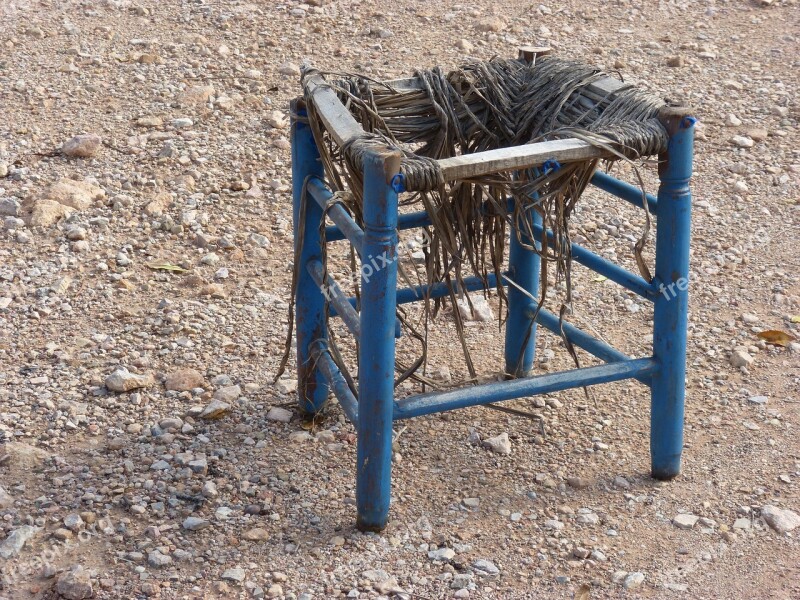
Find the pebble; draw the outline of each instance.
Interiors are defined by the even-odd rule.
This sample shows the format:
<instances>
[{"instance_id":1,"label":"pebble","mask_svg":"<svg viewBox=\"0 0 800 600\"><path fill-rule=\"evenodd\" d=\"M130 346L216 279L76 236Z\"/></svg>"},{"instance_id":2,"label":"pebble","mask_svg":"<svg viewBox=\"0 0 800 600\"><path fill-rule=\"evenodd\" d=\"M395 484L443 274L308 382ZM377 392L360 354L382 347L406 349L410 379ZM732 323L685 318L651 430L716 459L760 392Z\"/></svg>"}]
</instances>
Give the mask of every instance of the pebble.
<instances>
[{"instance_id":1,"label":"pebble","mask_svg":"<svg viewBox=\"0 0 800 600\"><path fill-rule=\"evenodd\" d=\"M728 114L725 120L725 125L729 127L738 127L742 125L742 121L734 114Z\"/></svg>"},{"instance_id":2,"label":"pebble","mask_svg":"<svg viewBox=\"0 0 800 600\"><path fill-rule=\"evenodd\" d=\"M778 533L784 534L792 531L800 526L800 514L788 509L783 509L770 505L766 505L761 508L761 516L769 526Z\"/></svg>"},{"instance_id":3,"label":"pebble","mask_svg":"<svg viewBox=\"0 0 800 600\"><path fill-rule=\"evenodd\" d=\"M673 519L673 523L677 528L687 530L692 529L698 521L699 517L691 514L677 514Z\"/></svg>"},{"instance_id":4,"label":"pebble","mask_svg":"<svg viewBox=\"0 0 800 600\"><path fill-rule=\"evenodd\" d=\"M602 551L595 549L591 551L590 558L593 560L600 562L605 562L607 561L607 557Z\"/></svg>"},{"instance_id":5,"label":"pebble","mask_svg":"<svg viewBox=\"0 0 800 600\"><path fill-rule=\"evenodd\" d=\"M223 386L214 392L213 399L225 403L234 403L241 395L241 388L237 385Z\"/></svg>"},{"instance_id":6,"label":"pebble","mask_svg":"<svg viewBox=\"0 0 800 600\"><path fill-rule=\"evenodd\" d=\"M580 477L573 477L567 477L567 484L572 488L580 490L588 488L592 485L592 480L588 478Z\"/></svg>"},{"instance_id":7,"label":"pebble","mask_svg":"<svg viewBox=\"0 0 800 600\"><path fill-rule=\"evenodd\" d=\"M269 247L270 243L269 239L265 236L261 234L253 232L249 235L247 240L250 244L261 248L265 248Z\"/></svg>"},{"instance_id":8,"label":"pebble","mask_svg":"<svg viewBox=\"0 0 800 600\"><path fill-rule=\"evenodd\" d=\"M200 418L207 420L217 420L228 414L231 410L231 405L218 399L213 399L199 414Z\"/></svg>"},{"instance_id":9,"label":"pebble","mask_svg":"<svg viewBox=\"0 0 800 600\"><path fill-rule=\"evenodd\" d=\"M456 299L460 316L466 321L481 322L490 322L494 320L494 314L491 307L482 295L477 293L471 295L468 300L466 297Z\"/></svg>"},{"instance_id":10,"label":"pebble","mask_svg":"<svg viewBox=\"0 0 800 600\"><path fill-rule=\"evenodd\" d=\"M512 447L507 433L503 432L497 436L485 439L482 442L483 447L488 449L498 454L506 455L510 455L512 451Z\"/></svg>"},{"instance_id":11,"label":"pebble","mask_svg":"<svg viewBox=\"0 0 800 600\"><path fill-rule=\"evenodd\" d=\"M66 528L74 532L81 530L84 526L84 522L80 515L76 513L71 513L64 518L64 524Z\"/></svg>"},{"instance_id":12,"label":"pebble","mask_svg":"<svg viewBox=\"0 0 800 600\"><path fill-rule=\"evenodd\" d=\"M731 365L738 368L750 366L753 363L754 359L746 350L737 349L732 352L730 359Z\"/></svg>"},{"instance_id":13,"label":"pebble","mask_svg":"<svg viewBox=\"0 0 800 600\"><path fill-rule=\"evenodd\" d=\"M156 382L151 374L140 375L131 373L125 368L119 368L106 377L105 381L105 385L109 390L117 392L128 392L137 389L149 387Z\"/></svg>"},{"instance_id":14,"label":"pebble","mask_svg":"<svg viewBox=\"0 0 800 600\"><path fill-rule=\"evenodd\" d=\"M633 572L626 576L623 582L623 588L627 590L638 588L645 580L645 575L640 572Z\"/></svg>"},{"instance_id":15,"label":"pebble","mask_svg":"<svg viewBox=\"0 0 800 600\"><path fill-rule=\"evenodd\" d=\"M631 485L629 481L625 477L617 476L614 480L614 485L622 489L630 489Z\"/></svg>"},{"instance_id":16,"label":"pebble","mask_svg":"<svg viewBox=\"0 0 800 600\"><path fill-rule=\"evenodd\" d=\"M287 62L279 66L278 71L280 74L293 77L300 77L301 73L300 68L296 64Z\"/></svg>"},{"instance_id":17,"label":"pebble","mask_svg":"<svg viewBox=\"0 0 800 600\"><path fill-rule=\"evenodd\" d=\"M67 600L82 600L90 598L94 595L94 591L91 579L89 574L81 565L75 565L60 574L56 580L55 591L62 597Z\"/></svg>"},{"instance_id":18,"label":"pebble","mask_svg":"<svg viewBox=\"0 0 800 600\"><path fill-rule=\"evenodd\" d=\"M15 217L19 216L20 212L20 205L19 201L13 198L0 198L0 216L6 216Z\"/></svg>"},{"instance_id":19,"label":"pebble","mask_svg":"<svg viewBox=\"0 0 800 600\"><path fill-rule=\"evenodd\" d=\"M498 32L505 28L505 24L503 20L498 17L490 16L479 19L476 23L475 27L480 32Z\"/></svg>"},{"instance_id":20,"label":"pebble","mask_svg":"<svg viewBox=\"0 0 800 600\"><path fill-rule=\"evenodd\" d=\"M196 369L188 368L182 368L168 374L165 379L165 386L167 390L178 391L190 391L194 389L204 387L205 381L203 374Z\"/></svg>"},{"instance_id":21,"label":"pebble","mask_svg":"<svg viewBox=\"0 0 800 600\"><path fill-rule=\"evenodd\" d=\"M90 158L96 156L102 144L102 138L96 134L81 134L70 139L62 144L61 151L65 156L75 158Z\"/></svg>"},{"instance_id":22,"label":"pebble","mask_svg":"<svg viewBox=\"0 0 800 600\"><path fill-rule=\"evenodd\" d=\"M749 137L740 135L732 136L729 141L734 145L740 148L750 148L754 146L754 140Z\"/></svg>"},{"instance_id":23,"label":"pebble","mask_svg":"<svg viewBox=\"0 0 800 600\"><path fill-rule=\"evenodd\" d=\"M98 201L105 199L106 193L104 189L92 183L85 181L79 181L66 178L62 178L45 187L36 197L37 201L57 203L65 207L80 211L91 209Z\"/></svg>"},{"instance_id":24,"label":"pebble","mask_svg":"<svg viewBox=\"0 0 800 600\"><path fill-rule=\"evenodd\" d=\"M479 508L480 504L479 498L473 497L463 498L462 503L467 508L475 509Z\"/></svg>"},{"instance_id":25,"label":"pebble","mask_svg":"<svg viewBox=\"0 0 800 600\"><path fill-rule=\"evenodd\" d=\"M13 530L0 544L0 558L9 559L19 554L27 542L35 536L39 532L40 528L28 525L23 525Z\"/></svg>"},{"instance_id":26,"label":"pebble","mask_svg":"<svg viewBox=\"0 0 800 600\"><path fill-rule=\"evenodd\" d=\"M232 581L236 583L241 583L245 580L246 574L244 569L236 567L237 568L230 568L225 570L222 575L222 580Z\"/></svg>"},{"instance_id":27,"label":"pebble","mask_svg":"<svg viewBox=\"0 0 800 600\"><path fill-rule=\"evenodd\" d=\"M742 517L735 520L732 527L733 529L748 530L752 528L752 522L750 518Z\"/></svg>"},{"instance_id":28,"label":"pebble","mask_svg":"<svg viewBox=\"0 0 800 600\"><path fill-rule=\"evenodd\" d=\"M490 577L491 578L499 576L501 570L492 562L485 559L477 559L472 563L472 567L476 574L486 577Z\"/></svg>"},{"instance_id":29,"label":"pebble","mask_svg":"<svg viewBox=\"0 0 800 600\"><path fill-rule=\"evenodd\" d=\"M4 489L2 485L0 485L0 509L4 510L11 508L14 504L14 500L13 496Z\"/></svg>"},{"instance_id":30,"label":"pebble","mask_svg":"<svg viewBox=\"0 0 800 600\"><path fill-rule=\"evenodd\" d=\"M190 516L185 519L182 524L182 528L191 531L198 531L206 528L211 525L210 521L197 517Z\"/></svg>"},{"instance_id":31,"label":"pebble","mask_svg":"<svg viewBox=\"0 0 800 600\"><path fill-rule=\"evenodd\" d=\"M293 415L292 411L279 407L273 407L266 413L266 420L273 421L283 423L289 423L291 420Z\"/></svg>"},{"instance_id":32,"label":"pebble","mask_svg":"<svg viewBox=\"0 0 800 600\"><path fill-rule=\"evenodd\" d=\"M456 44L456 48L468 54L472 52L474 48L473 44L467 40L462 37Z\"/></svg>"},{"instance_id":33,"label":"pebble","mask_svg":"<svg viewBox=\"0 0 800 600\"><path fill-rule=\"evenodd\" d=\"M147 560L148 565L152 567L159 568L167 566L172 564L173 560L170 556L163 554L158 550L154 550L148 553Z\"/></svg>"},{"instance_id":34,"label":"pebble","mask_svg":"<svg viewBox=\"0 0 800 600\"><path fill-rule=\"evenodd\" d=\"M450 548L442 548L428 552L428 556L431 560L438 561L449 561L453 559L456 554L454 550Z\"/></svg>"},{"instance_id":35,"label":"pebble","mask_svg":"<svg viewBox=\"0 0 800 600\"><path fill-rule=\"evenodd\" d=\"M248 530L242 535L243 539L250 541L264 541L268 540L270 536L269 532L265 529L261 528L253 528Z\"/></svg>"},{"instance_id":36,"label":"pebble","mask_svg":"<svg viewBox=\"0 0 800 600\"><path fill-rule=\"evenodd\" d=\"M216 484L212 481L208 481L204 482L201 491L202 496L209 498L214 498L218 496L218 492Z\"/></svg>"}]
</instances>

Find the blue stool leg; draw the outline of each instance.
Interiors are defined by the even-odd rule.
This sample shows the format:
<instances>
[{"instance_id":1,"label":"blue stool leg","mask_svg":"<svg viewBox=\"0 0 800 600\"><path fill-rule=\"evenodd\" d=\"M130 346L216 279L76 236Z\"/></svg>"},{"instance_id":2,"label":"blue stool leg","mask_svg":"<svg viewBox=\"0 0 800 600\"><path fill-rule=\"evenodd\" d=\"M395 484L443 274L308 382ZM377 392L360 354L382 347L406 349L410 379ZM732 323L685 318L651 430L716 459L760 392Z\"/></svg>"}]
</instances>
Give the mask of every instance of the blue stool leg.
<instances>
[{"instance_id":1,"label":"blue stool leg","mask_svg":"<svg viewBox=\"0 0 800 600\"><path fill-rule=\"evenodd\" d=\"M651 425L650 444L652 477L659 479L671 479L680 473L683 434L685 382L691 201L689 182L692 172L693 140L695 118L687 116L685 109L666 109L660 116L670 135L667 155L660 157L659 173L661 182L658 195L655 283L659 291L655 300L653 350L659 367L651 382Z\"/></svg>"},{"instance_id":2,"label":"blue stool leg","mask_svg":"<svg viewBox=\"0 0 800 600\"><path fill-rule=\"evenodd\" d=\"M305 267L310 260L321 260L321 242L319 232L322 209L308 194L303 194L304 183L308 176L323 178L324 172L310 126L305 120L306 111L295 101L292 112L299 116L293 120L291 133L292 153L293 209L294 240L296 245L302 243L302 251L299 259L296 298L296 330L298 377L298 397L300 410L305 413L316 413L322 410L328 396L328 385L323 376L315 366L309 347L315 340L327 338L324 310L324 297Z\"/></svg>"},{"instance_id":3,"label":"blue stool leg","mask_svg":"<svg viewBox=\"0 0 800 600\"><path fill-rule=\"evenodd\" d=\"M391 456L394 395L396 289L397 281L397 233L398 203L397 194L390 184L392 177L399 171L400 155L396 153L368 153L364 159L364 195L363 210L365 235L362 256L362 292L360 318L362 337L359 349L359 389L356 498L358 514L357 525L360 530L381 531L387 523L390 501Z\"/></svg>"},{"instance_id":4,"label":"blue stool leg","mask_svg":"<svg viewBox=\"0 0 800 600\"><path fill-rule=\"evenodd\" d=\"M505 345L505 367L506 373L515 377L524 377L532 374L534 357L536 329L537 325L530 318L531 310L535 310L537 303L513 285L508 285L508 316L506 324ZM530 293L533 297L538 299L541 258L538 254L525 248L517 238L516 233L512 230L510 237L509 262L509 275L512 280ZM541 225L542 219L538 212L532 211L532 225ZM524 243L531 243L527 236L523 236Z\"/></svg>"}]
</instances>

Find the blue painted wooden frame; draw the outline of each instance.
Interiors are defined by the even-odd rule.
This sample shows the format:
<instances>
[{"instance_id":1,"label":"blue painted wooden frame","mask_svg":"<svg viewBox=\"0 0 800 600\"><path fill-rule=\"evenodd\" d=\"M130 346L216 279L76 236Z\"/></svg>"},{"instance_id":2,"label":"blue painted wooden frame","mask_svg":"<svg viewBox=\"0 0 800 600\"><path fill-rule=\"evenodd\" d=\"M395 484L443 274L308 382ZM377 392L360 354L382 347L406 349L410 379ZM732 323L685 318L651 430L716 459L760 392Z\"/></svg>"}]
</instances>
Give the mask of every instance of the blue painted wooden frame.
<instances>
[{"instance_id":1,"label":"blue painted wooden frame","mask_svg":"<svg viewBox=\"0 0 800 600\"><path fill-rule=\"evenodd\" d=\"M511 235L508 273L502 276L527 290L528 294L508 285L509 312L505 344L506 369L515 379L442 392L421 394L398 400L394 398L395 337L399 336L396 305L450 294L450 287L444 283L397 290L397 231L430 225L426 212L398 215L398 181L400 155L389 151L367 154L364 160L364 226L362 230L342 206L333 207L327 214L335 224L326 228L326 241L349 240L362 259L360 312L356 311L356 298L344 298L334 282L322 280L320 223L331 195L324 185L318 150L301 106L293 106L292 147L295 244L302 244L296 302L297 324L298 396L301 410L308 413L320 412L331 390L358 431L356 499L359 529L379 531L385 527L389 515L392 430L393 421L448 410L632 378L651 387L650 451L652 476L667 480L679 474L683 441L691 199L689 183L692 174L694 118L676 111L661 117L670 137L667 153L659 157L660 185L657 198L646 196L647 209L657 216L655 277L650 282L577 245L571 246L574 260L654 303L653 357L633 359L571 325L563 324L563 333L577 346L604 360L608 364L531 377L537 323L560 334L562 330L558 317L543 309L537 313L531 297L538 297L539 256L523 248L532 241ZM338 296L329 309L332 316L340 315L358 341L359 385L355 394L328 351L323 283ZM619 198L643 207L640 189L598 171L591 180L594 185ZM508 284L492 275L485 280L473 276L464 281L464 290L471 291ZM541 221L531 212L531 227L537 237L542 232Z\"/></svg>"}]
</instances>

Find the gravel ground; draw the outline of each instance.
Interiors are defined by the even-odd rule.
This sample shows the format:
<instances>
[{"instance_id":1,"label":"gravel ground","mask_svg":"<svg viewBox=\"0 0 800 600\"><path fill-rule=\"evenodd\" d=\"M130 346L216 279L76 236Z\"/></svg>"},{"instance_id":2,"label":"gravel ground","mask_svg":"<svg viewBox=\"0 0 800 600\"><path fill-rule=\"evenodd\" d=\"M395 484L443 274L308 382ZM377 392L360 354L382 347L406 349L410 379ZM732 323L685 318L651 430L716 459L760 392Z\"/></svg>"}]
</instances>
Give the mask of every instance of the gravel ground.
<instances>
[{"instance_id":1,"label":"gravel ground","mask_svg":"<svg viewBox=\"0 0 800 600\"><path fill-rule=\"evenodd\" d=\"M798 336L800 135L798 3L790 1L615 2L453 2L310 0L307 4L205 0L3 0L0 4L0 554L2 598L377 598L799 598L800 510L800 344L768 345L755 334L767 329ZM299 92L299 67L305 60L325 69L398 78L416 67L511 55L524 43L550 44L559 55L582 57L658 93L694 105L701 123L696 158L686 433L683 475L668 484L649 479L647 392L638 384L624 383L511 403L541 416L540 422L478 408L409 421L396 443L391 524L381 536L354 531L355 432L334 402L323 421L307 431L295 411L293 375L273 384L286 332L292 250L287 102ZM574 321L633 355L646 356L652 312L631 295L576 268ZM631 247L644 225L640 212L594 193L585 195L574 221L576 239L634 268ZM430 353L438 377L463 377L451 316L443 312L435 321ZM501 367L502 338L494 321L469 323L468 336L480 372L489 377ZM571 366L558 339L542 334L537 349L540 372ZM478 441L506 434L491 450Z\"/></svg>"}]
</instances>

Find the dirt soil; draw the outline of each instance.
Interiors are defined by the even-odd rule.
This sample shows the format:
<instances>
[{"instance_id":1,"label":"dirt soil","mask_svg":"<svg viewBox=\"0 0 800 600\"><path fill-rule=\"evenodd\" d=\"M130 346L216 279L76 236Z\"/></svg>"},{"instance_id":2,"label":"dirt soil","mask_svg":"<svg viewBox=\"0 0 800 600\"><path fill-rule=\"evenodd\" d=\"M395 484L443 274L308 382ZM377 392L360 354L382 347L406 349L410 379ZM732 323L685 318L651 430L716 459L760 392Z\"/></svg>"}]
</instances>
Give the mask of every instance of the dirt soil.
<instances>
[{"instance_id":1,"label":"dirt soil","mask_svg":"<svg viewBox=\"0 0 800 600\"><path fill-rule=\"evenodd\" d=\"M795 0L674 2L477 0L470 2L311 0L307 3L227 0L0 0L0 468L0 598L389 598L800 598L800 343L800 192L800 8ZM539 415L533 419L476 408L404 422L396 428L391 522L380 536L355 531L355 432L333 399L323 419L308 429L297 412L293 355L288 373L274 384L286 334L292 254L288 101L299 93L300 66L308 62L327 70L365 73L381 80L410 75L415 68L512 55L524 44L549 45L557 55L580 58L696 108L699 124L695 168L685 450L682 475L667 484L649 478L649 397L644 386L628 382L515 401L509 405ZM642 300L576 266L573 322L635 356L648 356L653 311ZM644 227L641 211L593 191L585 196L573 221L574 239L634 270L632 246ZM446 310L432 323L431 370L440 379L466 376L451 314ZM489 378L502 368L503 336L495 318L468 323L467 336L479 372ZM536 347L538 373L572 367L558 338L541 334ZM511 453L497 453L480 442L506 432ZM409 362L419 349L404 339L399 356ZM767 329L783 332L772 345L756 335ZM343 333L340 341L352 365L353 352ZM615 173L632 181L630 168Z\"/></svg>"}]
</instances>

